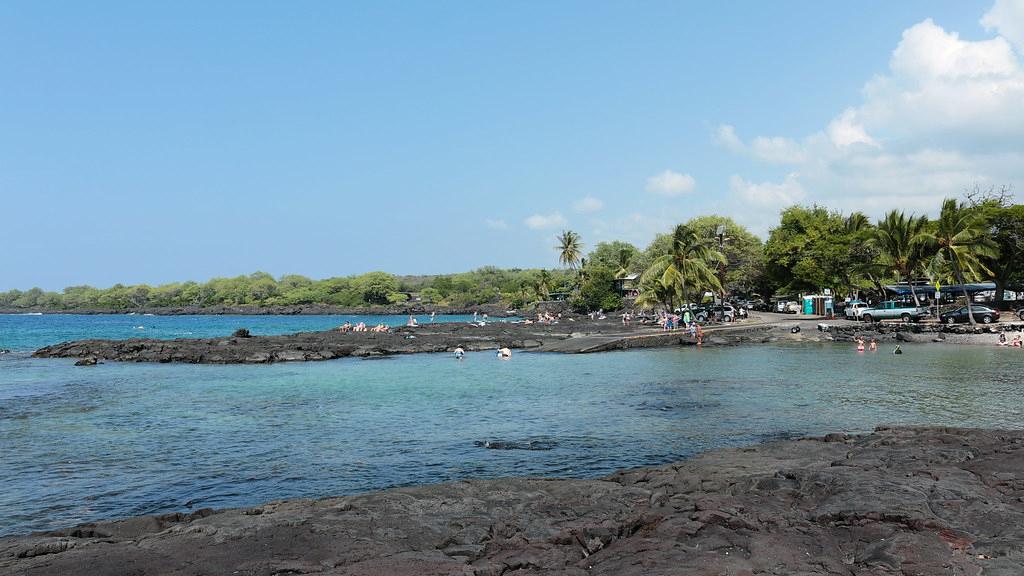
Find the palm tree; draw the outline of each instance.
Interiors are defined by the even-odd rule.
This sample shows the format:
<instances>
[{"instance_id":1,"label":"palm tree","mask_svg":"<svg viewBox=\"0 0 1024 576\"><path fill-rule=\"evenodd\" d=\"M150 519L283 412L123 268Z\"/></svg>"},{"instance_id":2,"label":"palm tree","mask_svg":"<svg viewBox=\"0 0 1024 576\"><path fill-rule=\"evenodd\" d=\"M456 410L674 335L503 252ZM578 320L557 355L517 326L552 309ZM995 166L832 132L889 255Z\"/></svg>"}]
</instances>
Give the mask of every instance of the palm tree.
<instances>
[{"instance_id":1,"label":"palm tree","mask_svg":"<svg viewBox=\"0 0 1024 576\"><path fill-rule=\"evenodd\" d=\"M880 263L896 276L897 281L907 281L916 306L921 306L913 284L913 276L920 268L925 258L924 245L919 239L929 223L926 217L906 216L902 211L892 210L886 215L884 220L879 221L869 242L880 250Z\"/></svg>"},{"instance_id":2,"label":"palm tree","mask_svg":"<svg viewBox=\"0 0 1024 576\"><path fill-rule=\"evenodd\" d=\"M578 233L571 231L563 231L558 237L559 245L554 248L559 251L559 263L564 266L568 267L572 270L576 270L580 263L582 255L583 244L582 244Z\"/></svg>"},{"instance_id":3,"label":"palm tree","mask_svg":"<svg viewBox=\"0 0 1024 576\"><path fill-rule=\"evenodd\" d=\"M981 261L982 257L995 258L998 252L997 246L988 233L985 220L979 212L962 206L954 199L946 199L944 203L934 232L923 232L919 235L918 243L937 252L950 266L957 281L961 286L968 310L968 318L971 325L976 325L971 308L971 300L965 285L965 278L977 279L982 272L991 273Z\"/></svg>"},{"instance_id":4,"label":"palm tree","mask_svg":"<svg viewBox=\"0 0 1024 576\"><path fill-rule=\"evenodd\" d=\"M721 284L715 273L716 266L721 263L725 263L725 257L718 251L714 249L712 241L698 236L695 230L681 223L673 231L671 239L670 252L656 259L643 275L641 280L649 283L659 277L667 281L673 281L678 284L681 297L684 304L688 301L689 292L688 287L706 287L718 291L722 289Z\"/></svg>"},{"instance_id":5,"label":"palm tree","mask_svg":"<svg viewBox=\"0 0 1024 576\"><path fill-rule=\"evenodd\" d=\"M644 308L652 308L659 304L664 305L667 310L672 310L674 301L678 296L679 284L669 275L663 275L649 280L647 283L642 285L640 294L635 301L636 304Z\"/></svg>"},{"instance_id":6,"label":"palm tree","mask_svg":"<svg viewBox=\"0 0 1024 576\"><path fill-rule=\"evenodd\" d=\"M547 300L551 289L552 278L550 273L545 269L541 269L537 277L535 286L537 293L541 300Z\"/></svg>"},{"instance_id":7,"label":"palm tree","mask_svg":"<svg viewBox=\"0 0 1024 576\"><path fill-rule=\"evenodd\" d=\"M870 223L866 215L858 211L850 214L845 221L845 228L848 233L855 233L863 230L869 227Z\"/></svg>"}]
</instances>

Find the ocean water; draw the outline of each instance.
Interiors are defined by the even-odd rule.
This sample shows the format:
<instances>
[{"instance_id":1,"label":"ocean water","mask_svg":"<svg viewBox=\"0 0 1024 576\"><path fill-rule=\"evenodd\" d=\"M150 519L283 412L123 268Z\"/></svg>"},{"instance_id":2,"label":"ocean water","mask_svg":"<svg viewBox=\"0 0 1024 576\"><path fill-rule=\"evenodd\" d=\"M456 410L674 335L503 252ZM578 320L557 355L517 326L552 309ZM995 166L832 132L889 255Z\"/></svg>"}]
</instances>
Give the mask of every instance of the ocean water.
<instances>
[{"instance_id":1,"label":"ocean water","mask_svg":"<svg viewBox=\"0 0 1024 576\"><path fill-rule=\"evenodd\" d=\"M362 321L371 326L382 322L390 326L404 326L409 316L307 315L222 315L163 316L126 314L116 315L41 315L0 315L0 348L15 351L30 351L59 342L89 338L121 339L136 338L172 339L177 338L205 338L229 335L239 328L248 328L253 335L269 335L328 330L339 326L348 321L354 324ZM437 315L433 322L467 322L473 319L473 315ZM417 323L430 324L430 315L416 315ZM503 321L512 319L500 318L487 321Z\"/></svg>"},{"instance_id":2,"label":"ocean water","mask_svg":"<svg viewBox=\"0 0 1024 576\"><path fill-rule=\"evenodd\" d=\"M24 351L0 356L0 534L16 534L138 514L252 505L277 498L326 496L459 479L509 476L598 477L621 468L672 462L708 449L832 431L865 432L880 424L921 424L1018 428L1024 425L1024 403L1020 375L1024 351L993 347L904 346L904 355L855 353L849 345L768 345L737 348L643 350L586 355L518 353L505 362L488 353L471 353L461 362L443 354L252 366L224 366L109 363L78 369L67 359L32 359ZM0 330L0 342L60 340L72 327L50 336L12 334L11 322ZM145 317L164 330L196 330L198 320ZM229 318L220 326L257 328L255 323ZM296 318L266 318L267 327Z\"/></svg>"}]
</instances>

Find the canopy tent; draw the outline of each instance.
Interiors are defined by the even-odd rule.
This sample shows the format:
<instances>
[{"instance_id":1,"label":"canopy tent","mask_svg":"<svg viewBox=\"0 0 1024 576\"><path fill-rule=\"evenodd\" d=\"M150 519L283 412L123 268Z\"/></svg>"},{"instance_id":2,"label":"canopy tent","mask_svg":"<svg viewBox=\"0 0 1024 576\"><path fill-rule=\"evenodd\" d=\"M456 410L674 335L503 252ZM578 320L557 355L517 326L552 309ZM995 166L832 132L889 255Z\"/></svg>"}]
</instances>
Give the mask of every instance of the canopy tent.
<instances>
[{"instance_id":1,"label":"canopy tent","mask_svg":"<svg viewBox=\"0 0 1024 576\"><path fill-rule=\"evenodd\" d=\"M978 292L993 291L996 289L995 283L989 282L976 283L940 285L940 291L944 294L950 294L959 295L963 294L964 289L972 296ZM914 290L918 296L925 296L933 298L937 289L934 284L918 283L914 283ZM904 283L884 286L886 290L897 295L911 295L910 285Z\"/></svg>"}]
</instances>

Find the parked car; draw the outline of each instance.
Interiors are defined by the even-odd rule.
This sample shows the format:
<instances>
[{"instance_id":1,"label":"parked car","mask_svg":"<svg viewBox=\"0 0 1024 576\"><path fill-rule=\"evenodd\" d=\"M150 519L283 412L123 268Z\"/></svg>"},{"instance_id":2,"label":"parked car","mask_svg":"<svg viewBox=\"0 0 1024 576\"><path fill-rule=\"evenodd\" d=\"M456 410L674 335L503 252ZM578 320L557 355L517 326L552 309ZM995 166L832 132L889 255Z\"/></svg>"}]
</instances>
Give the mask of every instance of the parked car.
<instances>
[{"instance_id":1,"label":"parked car","mask_svg":"<svg viewBox=\"0 0 1024 576\"><path fill-rule=\"evenodd\" d=\"M864 310L870 307L866 302L855 300L846 304L844 310L844 314L847 319L860 319Z\"/></svg>"},{"instance_id":2,"label":"parked car","mask_svg":"<svg viewBox=\"0 0 1024 576\"><path fill-rule=\"evenodd\" d=\"M709 307L701 308L694 311L695 317L698 322L702 323L719 318L726 322L731 322L735 320L736 316L736 310L730 305L717 305Z\"/></svg>"},{"instance_id":3,"label":"parked car","mask_svg":"<svg viewBox=\"0 0 1024 576\"><path fill-rule=\"evenodd\" d=\"M895 301L883 301L878 306L866 308L861 311L861 319L868 323L889 319L899 319L905 322L916 322L929 315L928 309L924 307L916 307L910 303Z\"/></svg>"},{"instance_id":4,"label":"parked car","mask_svg":"<svg viewBox=\"0 0 1024 576\"><path fill-rule=\"evenodd\" d=\"M776 303L775 307L775 311L779 313L792 313L794 314L800 312L800 303L793 301L783 301L781 300Z\"/></svg>"},{"instance_id":5,"label":"parked car","mask_svg":"<svg viewBox=\"0 0 1024 576\"><path fill-rule=\"evenodd\" d=\"M971 313L976 321L981 323L988 324L998 321L1000 313L996 310L987 306L975 304L971 304ZM968 309L966 305L960 308L940 314L940 321L949 324L968 322Z\"/></svg>"},{"instance_id":6,"label":"parked car","mask_svg":"<svg viewBox=\"0 0 1024 576\"><path fill-rule=\"evenodd\" d=\"M1024 321L1024 308L1022 308L1018 310L1017 309L1016 314L1020 320Z\"/></svg>"}]
</instances>

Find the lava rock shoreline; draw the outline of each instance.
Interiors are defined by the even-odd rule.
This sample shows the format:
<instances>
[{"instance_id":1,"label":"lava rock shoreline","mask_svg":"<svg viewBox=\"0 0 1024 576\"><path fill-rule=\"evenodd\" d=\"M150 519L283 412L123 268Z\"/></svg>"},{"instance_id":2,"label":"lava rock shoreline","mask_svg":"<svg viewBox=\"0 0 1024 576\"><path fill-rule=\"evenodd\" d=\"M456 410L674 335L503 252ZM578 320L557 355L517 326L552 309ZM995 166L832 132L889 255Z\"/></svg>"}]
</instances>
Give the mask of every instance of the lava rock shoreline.
<instances>
[{"instance_id":1,"label":"lava rock shoreline","mask_svg":"<svg viewBox=\"0 0 1024 576\"><path fill-rule=\"evenodd\" d=\"M93 358L99 360L135 362L169 362L215 364L254 364L278 362L327 360L346 357L362 357L451 351L460 346L467 351L495 350L504 347L518 349L538 349L545 343L571 338L576 330L600 331L604 328L591 326L585 321L556 324L534 324L530 325L495 322L482 326L465 323L444 323L426 324L415 328L399 327L386 332L343 332L336 330L268 336L201 338L182 338L170 340L135 338L123 340L93 339L66 342L41 348L32 355L41 358Z\"/></svg>"},{"instance_id":2,"label":"lava rock shoreline","mask_svg":"<svg viewBox=\"0 0 1024 576\"><path fill-rule=\"evenodd\" d=\"M266 576L285 574L360 575L633 575L756 576L779 575L1018 575L1024 573L1024 431L881 427L869 435L838 434L709 452L680 463L621 472L596 480L513 479L475 480L322 499L276 501L251 508L139 517L0 540L0 575L162 575L239 574Z\"/></svg>"}]
</instances>

